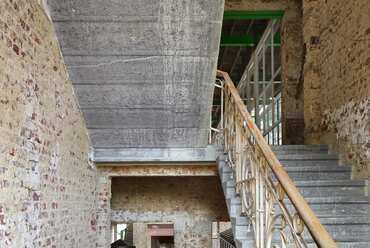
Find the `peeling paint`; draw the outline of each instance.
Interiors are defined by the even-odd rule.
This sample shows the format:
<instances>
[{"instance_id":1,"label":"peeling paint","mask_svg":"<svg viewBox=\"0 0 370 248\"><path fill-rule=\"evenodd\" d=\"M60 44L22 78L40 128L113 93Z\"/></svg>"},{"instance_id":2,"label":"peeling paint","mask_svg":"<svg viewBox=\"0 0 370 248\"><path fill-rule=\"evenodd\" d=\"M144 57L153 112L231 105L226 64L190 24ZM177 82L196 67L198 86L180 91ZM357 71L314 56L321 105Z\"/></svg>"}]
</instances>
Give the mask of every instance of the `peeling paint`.
<instances>
[{"instance_id":1,"label":"peeling paint","mask_svg":"<svg viewBox=\"0 0 370 248\"><path fill-rule=\"evenodd\" d=\"M352 163L355 169L355 175L362 177L370 176L370 98L359 102L352 101L333 111L327 110L324 111L321 126L324 131L332 132L336 135L338 150L343 155L343 159Z\"/></svg>"}]
</instances>

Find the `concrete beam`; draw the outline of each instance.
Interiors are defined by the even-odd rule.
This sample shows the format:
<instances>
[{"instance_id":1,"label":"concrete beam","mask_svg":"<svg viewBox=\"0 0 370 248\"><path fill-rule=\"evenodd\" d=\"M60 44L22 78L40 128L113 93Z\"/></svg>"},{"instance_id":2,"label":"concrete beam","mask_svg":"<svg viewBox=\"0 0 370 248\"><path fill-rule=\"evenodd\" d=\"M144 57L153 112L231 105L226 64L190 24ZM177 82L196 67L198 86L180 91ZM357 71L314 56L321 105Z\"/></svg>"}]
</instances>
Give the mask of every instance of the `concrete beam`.
<instances>
[{"instance_id":1,"label":"concrete beam","mask_svg":"<svg viewBox=\"0 0 370 248\"><path fill-rule=\"evenodd\" d=\"M204 148L170 148L142 149L138 148L118 149L112 149L110 148L106 149L102 148L94 150L94 162L103 165L109 163L117 163L118 166L122 163L130 164L135 163L169 163L173 164L196 163L207 163L211 162L215 163L218 150L215 146L208 146Z\"/></svg>"},{"instance_id":2,"label":"concrete beam","mask_svg":"<svg viewBox=\"0 0 370 248\"><path fill-rule=\"evenodd\" d=\"M111 177L153 177L164 176L168 177L177 176L218 176L216 162L210 163L195 164L191 164L183 163L182 165L174 164L165 164L161 163L155 164L124 164L120 163L106 164L98 164L98 171L99 175Z\"/></svg>"}]
</instances>

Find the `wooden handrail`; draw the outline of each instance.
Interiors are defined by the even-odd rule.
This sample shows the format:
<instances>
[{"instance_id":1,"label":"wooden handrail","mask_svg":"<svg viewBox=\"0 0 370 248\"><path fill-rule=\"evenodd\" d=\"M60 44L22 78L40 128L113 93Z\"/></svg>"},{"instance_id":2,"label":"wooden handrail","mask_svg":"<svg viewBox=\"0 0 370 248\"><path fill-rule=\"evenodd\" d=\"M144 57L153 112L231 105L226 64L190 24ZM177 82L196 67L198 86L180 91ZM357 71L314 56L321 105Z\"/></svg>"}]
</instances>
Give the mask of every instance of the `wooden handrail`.
<instances>
[{"instance_id":1,"label":"wooden handrail","mask_svg":"<svg viewBox=\"0 0 370 248\"><path fill-rule=\"evenodd\" d=\"M240 96L231 79L227 73L219 70L217 72L217 76L224 78L224 86L229 89L237 108L244 120L251 134L254 138L256 143L261 150L263 155L274 174L299 214L316 243L321 247L330 248L338 247L325 228L321 223L299 191L298 189L273 152L248 112L245 105Z\"/></svg>"}]
</instances>

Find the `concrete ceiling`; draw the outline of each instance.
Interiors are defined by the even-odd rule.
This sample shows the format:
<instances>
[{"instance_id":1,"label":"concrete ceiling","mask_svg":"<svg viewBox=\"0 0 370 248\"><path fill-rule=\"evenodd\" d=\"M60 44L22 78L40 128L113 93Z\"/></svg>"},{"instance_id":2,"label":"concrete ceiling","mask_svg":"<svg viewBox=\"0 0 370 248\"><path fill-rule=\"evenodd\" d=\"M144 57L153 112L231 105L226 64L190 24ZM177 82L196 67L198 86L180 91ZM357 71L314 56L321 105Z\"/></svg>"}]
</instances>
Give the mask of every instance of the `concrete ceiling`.
<instances>
[{"instance_id":1,"label":"concrete ceiling","mask_svg":"<svg viewBox=\"0 0 370 248\"><path fill-rule=\"evenodd\" d=\"M48 4L65 60L95 148L206 147L209 122L209 113L212 102L213 86L218 54L223 12L223 0L185 0L179 1L163 0L48 0Z\"/></svg>"}]
</instances>

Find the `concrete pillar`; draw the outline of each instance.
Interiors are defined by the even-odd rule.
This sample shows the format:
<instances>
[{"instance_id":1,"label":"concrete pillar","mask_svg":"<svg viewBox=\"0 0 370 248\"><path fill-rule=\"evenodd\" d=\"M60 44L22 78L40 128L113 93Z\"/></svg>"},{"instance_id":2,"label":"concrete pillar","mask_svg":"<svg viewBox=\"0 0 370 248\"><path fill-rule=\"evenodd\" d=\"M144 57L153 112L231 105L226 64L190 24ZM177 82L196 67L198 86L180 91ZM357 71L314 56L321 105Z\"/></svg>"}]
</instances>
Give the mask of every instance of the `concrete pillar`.
<instances>
[{"instance_id":1,"label":"concrete pillar","mask_svg":"<svg viewBox=\"0 0 370 248\"><path fill-rule=\"evenodd\" d=\"M310 144L320 143L320 129L321 115L322 115L320 98L321 84L319 59L320 53L320 13L319 9L320 1L309 1L303 0L303 34L305 47L304 80L304 106L305 134L305 143Z\"/></svg>"},{"instance_id":2,"label":"concrete pillar","mask_svg":"<svg viewBox=\"0 0 370 248\"><path fill-rule=\"evenodd\" d=\"M304 53L302 31L302 25L301 4L297 1L293 1L286 6L286 7L281 26L281 49L282 79L283 84L282 93L282 118L283 144L304 144L304 127L303 78L303 69Z\"/></svg>"},{"instance_id":3,"label":"concrete pillar","mask_svg":"<svg viewBox=\"0 0 370 248\"><path fill-rule=\"evenodd\" d=\"M107 176L98 176L97 189L98 198L97 201L98 206L97 207L97 248L106 248L110 247L111 241L111 203L110 205L111 197L111 178Z\"/></svg>"}]
</instances>

